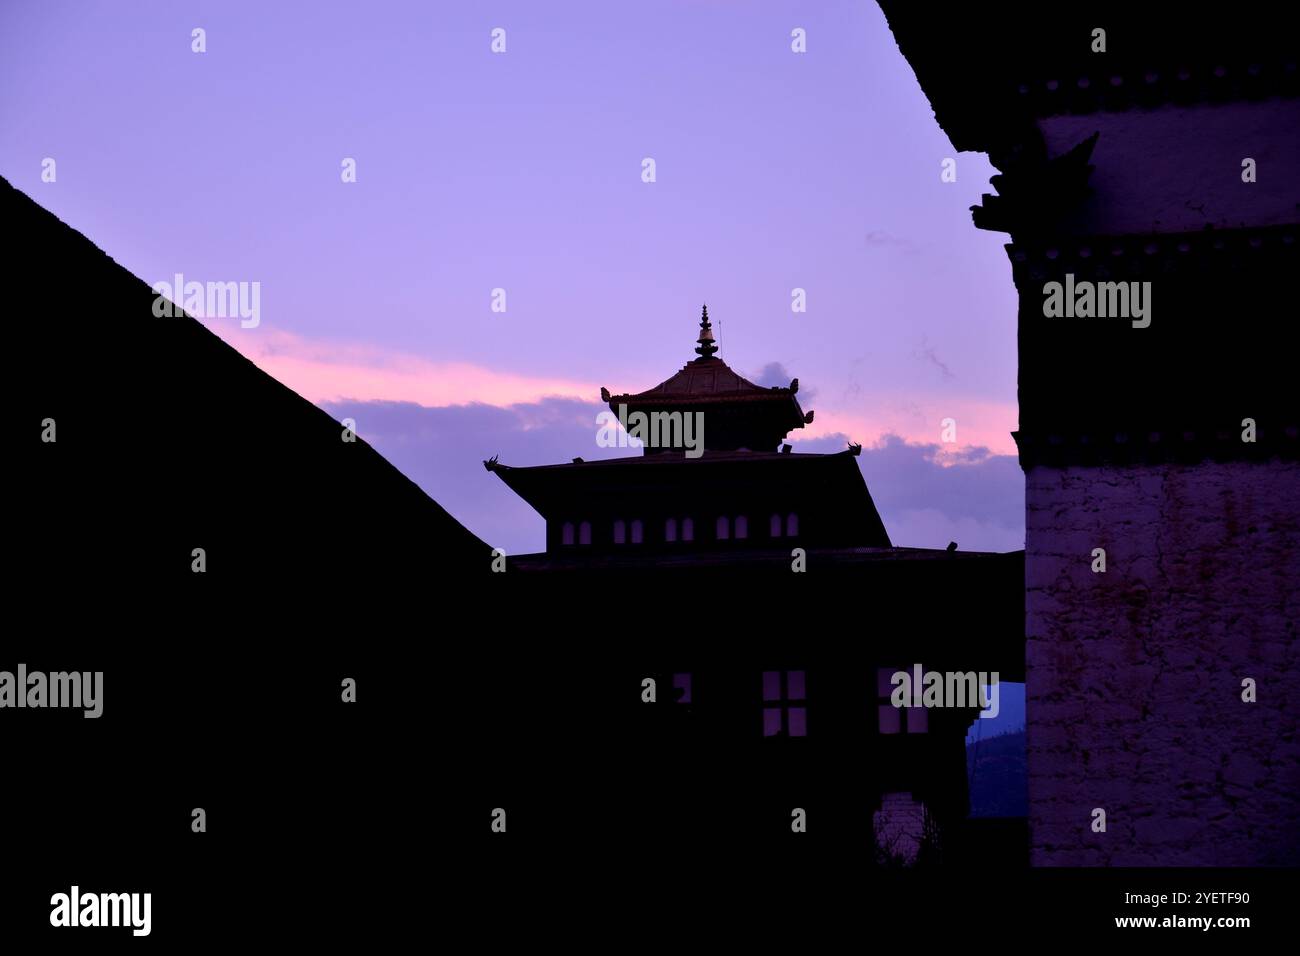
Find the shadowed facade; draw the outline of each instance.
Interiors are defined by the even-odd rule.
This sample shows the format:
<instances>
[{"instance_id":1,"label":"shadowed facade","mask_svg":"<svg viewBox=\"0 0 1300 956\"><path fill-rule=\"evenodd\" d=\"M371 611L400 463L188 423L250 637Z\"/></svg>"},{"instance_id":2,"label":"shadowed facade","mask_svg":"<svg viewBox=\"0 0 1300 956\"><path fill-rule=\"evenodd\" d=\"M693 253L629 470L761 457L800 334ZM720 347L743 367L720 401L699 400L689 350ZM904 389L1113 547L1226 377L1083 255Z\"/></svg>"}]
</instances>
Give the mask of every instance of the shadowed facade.
<instances>
[{"instance_id":1,"label":"shadowed facade","mask_svg":"<svg viewBox=\"0 0 1300 956\"><path fill-rule=\"evenodd\" d=\"M759 388L736 374L718 357L706 309L701 319L696 358L658 386L639 393L601 395L620 422L634 414L703 416L702 454L648 444L638 456L516 469L493 458L483 464L547 520L546 553L511 557L512 593L557 622L595 608L618 619L611 656L634 662L608 692L626 695L600 711L629 722L628 747L603 759L602 770L643 793L638 828L665 836L720 838L680 787L696 788L727 809L737 837L789 832L795 807L805 809L824 840L839 832L852 865L934 864L1011 865L1025 862L1022 821L969 821L964 738L978 707L894 708L891 674L922 664L925 670L998 672L1003 682L1023 679L1022 556L893 547L857 465L858 445L836 454L796 454L778 442L813 418L797 404L798 380L786 388ZM531 746L519 743L518 727L500 725L491 735L526 754L546 744L543 730ZM550 716L563 726L585 727L584 688L565 717ZM642 700L647 678L657 686L656 701ZM638 774L637 766L671 768L666 774ZM618 615L623 600L636 614Z\"/></svg>"},{"instance_id":2,"label":"shadowed facade","mask_svg":"<svg viewBox=\"0 0 1300 956\"><path fill-rule=\"evenodd\" d=\"M1026 476L1027 740L1033 863L1045 865L1293 865L1300 861L1300 757L1295 582L1300 579L1300 417L1295 385L1295 277L1300 261L1300 198L1294 170L1300 139L1296 33L1272 12L1211 11L1190 20L1180 6L1089 4L1085 9L1016 3L946 10L941 28L919 4L881 0L889 25L956 150L985 151L1000 172L972 215L976 227L1010 234L1006 248L1019 298L1019 457ZM1146 316L1099 316L1102 291L1144 294ZM1048 302L1055 289L1081 290L1064 318ZM1092 827L1097 809L1108 816L1104 832Z\"/></svg>"}]
</instances>

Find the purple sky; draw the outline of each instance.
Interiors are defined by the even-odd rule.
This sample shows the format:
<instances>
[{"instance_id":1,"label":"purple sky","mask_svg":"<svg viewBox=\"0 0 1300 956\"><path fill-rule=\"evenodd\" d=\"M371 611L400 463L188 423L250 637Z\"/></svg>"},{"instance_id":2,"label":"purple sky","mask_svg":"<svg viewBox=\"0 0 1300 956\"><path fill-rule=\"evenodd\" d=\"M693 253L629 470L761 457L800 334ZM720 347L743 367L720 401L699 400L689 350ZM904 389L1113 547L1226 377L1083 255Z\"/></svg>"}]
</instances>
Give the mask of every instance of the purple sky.
<instances>
[{"instance_id":1,"label":"purple sky","mask_svg":"<svg viewBox=\"0 0 1300 956\"><path fill-rule=\"evenodd\" d=\"M766 385L800 377L802 403L818 413L796 450L841 450L846 436L866 445L860 463L895 544L1006 551L1023 546L1022 482L1009 433L1016 427L1015 300L1001 235L974 230L969 213L993 172L982 155L953 152L873 2L659 1L655 3L317 3L5 0L0 9L0 173L143 279L261 282L261 325L214 317L206 324L275 376L336 415L356 418L358 432L485 540L514 553L542 548L542 521L479 464L495 453L507 464L538 464L619 452L595 447L599 387L635 392L660 382L691 357L700 305L707 300L727 363ZM939 445L942 418L957 419L959 447ZM943 158L957 158L957 183L940 182ZM790 311L792 288L807 290L807 313ZM357 160L357 183L340 182L344 157ZM207 53L191 52L192 28L206 29ZM806 30L807 54L790 51L793 28ZM490 52L492 28L506 30L506 53ZM506 289L506 313L491 311L492 289ZM57 161L57 182L41 182L43 159ZM657 182L642 182L642 158L655 159Z\"/></svg>"}]
</instances>

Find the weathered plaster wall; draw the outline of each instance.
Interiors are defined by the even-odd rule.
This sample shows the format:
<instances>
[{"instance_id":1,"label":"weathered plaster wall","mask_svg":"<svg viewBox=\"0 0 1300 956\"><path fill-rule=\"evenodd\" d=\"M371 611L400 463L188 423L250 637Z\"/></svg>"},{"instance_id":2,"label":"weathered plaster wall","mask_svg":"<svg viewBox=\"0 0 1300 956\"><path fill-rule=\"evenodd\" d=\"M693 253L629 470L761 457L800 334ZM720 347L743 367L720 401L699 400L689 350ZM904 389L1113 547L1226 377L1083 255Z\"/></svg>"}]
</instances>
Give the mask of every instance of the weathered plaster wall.
<instances>
[{"instance_id":1,"label":"weathered plaster wall","mask_svg":"<svg viewBox=\"0 0 1300 956\"><path fill-rule=\"evenodd\" d=\"M1300 214L1294 170L1300 150L1300 100L1276 100L1242 103L1052 117L1038 121L1050 156L1059 156L1097 131L1101 132L1091 159L1096 168L1090 180L1095 195L1068 225L1067 231L1088 235L1194 231L1206 228L1258 227L1295 222ZM1256 183L1243 183L1241 161L1248 157L1256 160Z\"/></svg>"},{"instance_id":2,"label":"weathered plaster wall","mask_svg":"<svg viewBox=\"0 0 1300 956\"><path fill-rule=\"evenodd\" d=\"M1030 469L1026 475L1027 735L1032 862L1036 865L1259 865L1300 863L1300 649L1296 634L1300 608L1300 463ZM1257 681L1257 703L1242 702L1242 678ZM1092 832L1092 810L1099 807L1107 813L1107 832ZM1106 550L1106 573L1092 572L1093 548Z\"/></svg>"}]
</instances>

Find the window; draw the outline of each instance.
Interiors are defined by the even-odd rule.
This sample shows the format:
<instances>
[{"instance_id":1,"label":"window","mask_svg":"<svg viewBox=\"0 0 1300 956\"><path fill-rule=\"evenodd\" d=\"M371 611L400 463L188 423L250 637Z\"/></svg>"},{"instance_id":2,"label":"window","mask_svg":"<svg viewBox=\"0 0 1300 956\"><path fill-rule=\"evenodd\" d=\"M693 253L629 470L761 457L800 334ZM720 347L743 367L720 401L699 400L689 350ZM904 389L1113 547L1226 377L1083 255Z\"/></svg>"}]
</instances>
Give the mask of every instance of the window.
<instances>
[{"instance_id":1,"label":"window","mask_svg":"<svg viewBox=\"0 0 1300 956\"><path fill-rule=\"evenodd\" d=\"M613 528L613 540L615 544L624 544L626 540L626 529L625 522L621 519L614 521Z\"/></svg>"},{"instance_id":2,"label":"window","mask_svg":"<svg viewBox=\"0 0 1300 956\"><path fill-rule=\"evenodd\" d=\"M763 736L777 736L804 737L807 729L805 672L801 670L787 671L768 671L762 673L762 692L765 705L763 709Z\"/></svg>"},{"instance_id":3,"label":"window","mask_svg":"<svg viewBox=\"0 0 1300 956\"><path fill-rule=\"evenodd\" d=\"M716 529L716 536L718 540L727 540L730 536L730 524L729 519L725 516L721 516L717 518Z\"/></svg>"},{"instance_id":4,"label":"window","mask_svg":"<svg viewBox=\"0 0 1300 956\"><path fill-rule=\"evenodd\" d=\"M590 545L592 537L592 529L589 521L582 521L579 526L579 545Z\"/></svg>"},{"instance_id":5,"label":"window","mask_svg":"<svg viewBox=\"0 0 1300 956\"><path fill-rule=\"evenodd\" d=\"M746 539L748 533L747 516L736 516L734 528L736 539Z\"/></svg>"},{"instance_id":6,"label":"window","mask_svg":"<svg viewBox=\"0 0 1300 956\"><path fill-rule=\"evenodd\" d=\"M919 705L919 689L915 701L918 705L900 708L894 707L891 697L895 689L892 678L895 673L906 670L905 668L879 668L877 672L878 716L879 733L884 734L913 733L928 733L928 711Z\"/></svg>"},{"instance_id":7,"label":"window","mask_svg":"<svg viewBox=\"0 0 1300 956\"><path fill-rule=\"evenodd\" d=\"M687 518L682 519L681 530L681 540L687 542L693 541L693 519Z\"/></svg>"},{"instance_id":8,"label":"window","mask_svg":"<svg viewBox=\"0 0 1300 956\"><path fill-rule=\"evenodd\" d=\"M643 542L643 522L639 519L634 519L631 523L631 543L635 544L639 544Z\"/></svg>"},{"instance_id":9,"label":"window","mask_svg":"<svg viewBox=\"0 0 1300 956\"><path fill-rule=\"evenodd\" d=\"M791 537L796 537L799 533L799 521L797 513L791 513L786 516L786 536Z\"/></svg>"},{"instance_id":10,"label":"window","mask_svg":"<svg viewBox=\"0 0 1300 956\"><path fill-rule=\"evenodd\" d=\"M676 542L678 530L677 519L673 518L668 518L665 522L665 542Z\"/></svg>"},{"instance_id":11,"label":"window","mask_svg":"<svg viewBox=\"0 0 1300 956\"><path fill-rule=\"evenodd\" d=\"M568 546L572 546L575 542L575 525L571 522L564 522L562 526L562 530L561 534L562 544Z\"/></svg>"},{"instance_id":12,"label":"window","mask_svg":"<svg viewBox=\"0 0 1300 956\"><path fill-rule=\"evenodd\" d=\"M770 536L773 538L779 538L782 534L782 517L778 514L772 514L770 520Z\"/></svg>"}]
</instances>

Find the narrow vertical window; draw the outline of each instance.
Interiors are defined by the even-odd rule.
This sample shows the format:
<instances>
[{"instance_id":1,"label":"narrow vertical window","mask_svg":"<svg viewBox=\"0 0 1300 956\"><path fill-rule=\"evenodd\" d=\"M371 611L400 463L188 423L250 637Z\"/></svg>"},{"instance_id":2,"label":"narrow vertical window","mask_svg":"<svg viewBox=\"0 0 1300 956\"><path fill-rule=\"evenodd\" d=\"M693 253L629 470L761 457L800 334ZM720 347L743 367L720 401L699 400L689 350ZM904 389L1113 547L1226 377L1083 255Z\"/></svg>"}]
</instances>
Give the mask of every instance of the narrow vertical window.
<instances>
[{"instance_id":1,"label":"narrow vertical window","mask_svg":"<svg viewBox=\"0 0 1300 956\"><path fill-rule=\"evenodd\" d=\"M780 514L772 514L770 520L770 536L773 538L779 538L782 534L782 520Z\"/></svg>"},{"instance_id":2,"label":"narrow vertical window","mask_svg":"<svg viewBox=\"0 0 1300 956\"><path fill-rule=\"evenodd\" d=\"M786 518L786 536L793 537L798 536L799 532L799 519L797 513L789 513Z\"/></svg>"},{"instance_id":3,"label":"narrow vertical window","mask_svg":"<svg viewBox=\"0 0 1300 956\"><path fill-rule=\"evenodd\" d=\"M762 674L762 696L765 703L763 710L763 736L779 736L802 737L807 735L807 721L805 671L769 671Z\"/></svg>"},{"instance_id":4,"label":"narrow vertical window","mask_svg":"<svg viewBox=\"0 0 1300 956\"><path fill-rule=\"evenodd\" d=\"M563 545L572 546L575 542L575 528L573 522L564 522L562 526L562 532L561 537Z\"/></svg>"},{"instance_id":5,"label":"narrow vertical window","mask_svg":"<svg viewBox=\"0 0 1300 956\"><path fill-rule=\"evenodd\" d=\"M742 515L735 518L735 539L746 539L748 535L748 527L747 516Z\"/></svg>"},{"instance_id":6,"label":"narrow vertical window","mask_svg":"<svg viewBox=\"0 0 1300 956\"><path fill-rule=\"evenodd\" d=\"M631 543L635 544L639 544L643 542L643 522L639 519L634 519L631 523Z\"/></svg>"},{"instance_id":7,"label":"narrow vertical window","mask_svg":"<svg viewBox=\"0 0 1300 956\"><path fill-rule=\"evenodd\" d=\"M693 541L693 519L688 517L682 520L681 531L681 540L687 542Z\"/></svg>"},{"instance_id":8,"label":"narrow vertical window","mask_svg":"<svg viewBox=\"0 0 1300 956\"><path fill-rule=\"evenodd\" d=\"M716 536L718 540L726 540L730 538L730 523L728 517L724 516L720 516L717 520L716 525Z\"/></svg>"},{"instance_id":9,"label":"narrow vertical window","mask_svg":"<svg viewBox=\"0 0 1300 956\"><path fill-rule=\"evenodd\" d=\"M613 528L613 540L615 544L624 544L626 540L626 529L625 522L621 519L614 521Z\"/></svg>"},{"instance_id":10,"label":"narrow vertical window","mask_svg":"<svg viewBox=\"0 0 1300 956\"><path fill-rule=\"evenodd\" d=\"M907 712L907 724L906 729L908 733L928 733L928 711L924 706L917 708L913 708Z\"/></svg>"},{"instance_id":11,"label":"narrow vertical window","mask_svg":"<svg viewBox=\"0 0 1300 956\"><path fill-rule=\"evenodd\" d=\"M579 526L579 545L590 545L592 538L592 529L589 521L582 521Z\"/></svg>"},{"instance_id":12,"label":"narrow vertical window","mask_svg":"<svg viewBox=\"0 0 1300 956\"><path fill-rule=\"evenodd\" d=\"M890 700L893 689L892 678L895 668L879 668L877 672L878 724L879 733L892 735L900 733L902 728L901 710L893 706Z\"/></svg>"},{"instance_id":13,"label":"narrow vertical window","mask_svg":"<svg viewBox=\"0 0 1300 956\"><path fill-rule=\"evenodd\" d=\"M880 733L889 735L898 734L901 729L901 712L890 704L878 704L878 725Z\"/></svg>"},{"instance_id":14,"label":"narrow vertical window","mask_svg":"<svg viewBox=\"0 0 1300 956\"><path fill-rule=\"evenodd\" d=\"M677 529L678 527L676 518L668 518L665 522L665 542L677 542Z\"/></svg>"},{"instance_id":15,"label":"narrow vertical window","mask_svg":"<svg viewBox=\"0 0 1300 956\"><path fill-rule=\"evenodd\" d=\"M913 700L905 701L908 706L901 708L895 707L892 702L892 695L895 689L892 678L895 673L907 670L904 668L881 668L877 670L878 716L879 730L881 734L915 733L928 733L928 711L920 704L919 689L914 688L915 696Z\"/></svg>"}]
</instances>

